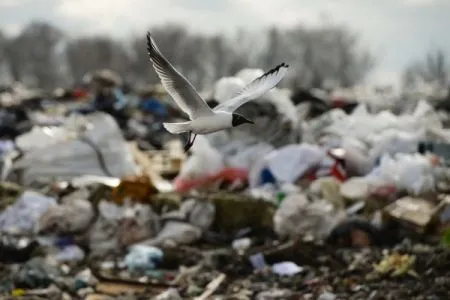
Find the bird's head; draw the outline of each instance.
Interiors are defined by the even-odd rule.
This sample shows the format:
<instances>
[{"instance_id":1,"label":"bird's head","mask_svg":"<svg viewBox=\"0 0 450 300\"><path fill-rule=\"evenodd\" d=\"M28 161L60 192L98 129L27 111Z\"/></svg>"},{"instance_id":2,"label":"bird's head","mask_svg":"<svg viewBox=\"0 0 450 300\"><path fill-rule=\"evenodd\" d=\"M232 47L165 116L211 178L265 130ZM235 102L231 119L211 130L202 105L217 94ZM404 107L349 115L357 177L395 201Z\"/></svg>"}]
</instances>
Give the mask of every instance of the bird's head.
<instances>
[{"instance_id":1,"label":"bird's head","mask_svg":"<svg viewBox=\"0 0 450 300\"><path fill-rule=\"evenodd\" d=\"M243 124L247 123L254 124L254 122L250 120L247 119L241 115L234 113L232 115L232 126L235 127L240 125Z\"/></svg>"}]
</instances>

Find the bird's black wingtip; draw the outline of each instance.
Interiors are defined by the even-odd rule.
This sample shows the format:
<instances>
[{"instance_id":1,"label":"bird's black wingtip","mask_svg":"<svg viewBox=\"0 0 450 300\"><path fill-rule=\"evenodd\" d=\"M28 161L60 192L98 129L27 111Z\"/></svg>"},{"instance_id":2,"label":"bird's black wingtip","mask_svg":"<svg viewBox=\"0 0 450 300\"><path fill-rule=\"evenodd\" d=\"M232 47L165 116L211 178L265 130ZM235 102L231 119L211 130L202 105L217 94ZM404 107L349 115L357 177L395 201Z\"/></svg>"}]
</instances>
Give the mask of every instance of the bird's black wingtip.
<instances>
[{"instance_id":1,"label":"bird's black wingtip","mask_svg":"<svg viewBox=\"0 0 450 300\"><path fill-rule=\"evenodd\" d=\"M284 62L283 62L279 65L280 67L289 68L289 65Z\"/></svg>"},{"instance_id":2,"label":"bird's black wingtip","mask_svg":"<svg viewBox=\"0 0 450 300\"><path fill-rule=\"evenodd\" d=\"M154 47L153 48L153 43L150 31L148 31L147 34L147 49L150 54L151 52L152 51Z\"/></svg>"}]
</instances>

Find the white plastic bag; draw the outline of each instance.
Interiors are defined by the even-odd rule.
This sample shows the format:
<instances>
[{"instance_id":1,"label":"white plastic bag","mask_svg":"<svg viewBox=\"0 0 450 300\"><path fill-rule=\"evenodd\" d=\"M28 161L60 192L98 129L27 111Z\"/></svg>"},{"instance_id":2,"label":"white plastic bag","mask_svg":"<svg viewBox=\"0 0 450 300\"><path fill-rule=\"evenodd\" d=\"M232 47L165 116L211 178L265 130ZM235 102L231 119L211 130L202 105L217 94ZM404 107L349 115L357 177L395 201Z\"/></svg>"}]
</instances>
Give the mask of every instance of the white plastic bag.
<instances>
[{"instance_id":1,"label":"white plastic bag","mask_svg":"<svg viewBox=\"0 0 450 300\"><path fill-rule=\"evenodd\" d=\"M88 228L95 217L95 213L90 201L83 199L71 199L71 201L67 201L61 205L53 206L48 209L39 219L39 231L44 232L50 231L53 234L70 234L83 231Z\"/></svg>"},{"instance_id":2,"label":"white plastic bag","mask_svg":"<svg viewBox=\"0 0 450 300\"><path fill-rule=\"evenodd\" d=\"M186 160L181 169L176 179L196 179L205 176L214 174L222 170L225 166L222 154L210 145L207 139L203 136L199 135L191 149L192 155Z\"/></svg>"},{"instance_id":3,"label":"white plastic bag","mask_svg":"<svg viewBox=\"0 0 450 300\"><path fill-rule=\"evenodd\" d=\"M399 190L404 190L413 195L417 195L435 190L435 179L433 167L427 157L417 154L402 154L400 153L393 156L385 155L380 159L380 165L367 175L368 180L394 182L396 186Z\"/></svg>"},{"instance_id":4,"label":"white plastic bag","mask_svg":"<svg viewBox=\"0 0 450 300\"><path fill-rule=\"evenodd\" d=\"M158 248L145 245L136 244L130 247L129 252L126 256L124 261L130 271L137 271L141 270L142 271L151 270L155 269L158 265L158 263L162 261L164 255L163 251Z\"/></svg>"},{"instance_id":5,"label":"white plastic bag","mask_svg":"<svg viewBox=\"0 0 450 300\"><path fill-rule=\"evenodd\" d=\"M60 251L56 254L55 259L59 262L78 262L83 260L85 256L84 252L81 248L76 245L70 245L65 247Z\"/></svg>"},{"instance_id":6,"label":"white plastic bag","mask_svg":"<svg viewBox=\"0 0 450 300\"><path fill-rule=\"evenodd\" d=\"M214 88L214 99L220 103L224 102L227 100L231 99L234 95L245 87L245 83L244 82L241 78L235 77L223 77L216 82Z\"/></svg>"},{"instance_id":7,"label":"white plastic bag","mask_svg":"<svg viewBox=\"0 0 450 300\"><path fill-rule=\"evenodd\" d=\"M323 239L332 229L339 222L345 218L345 213L342 211L334 209L333 204L325 200L317 201L310 203L303 194L291 194L284 199L275 214L273 219L275 232L281 237L288 237L292 239L307 236L312 236L319 239Z\"/></svg>"},{"instance_id":8,"label":"white plastic bag","mask_svg":"<svg viewBox=\"0 0 450 300\"><path fill-rule=\"evenodd\" d=\"M305 144L297 145L289 145L274 151L266 157L267 165L274 176L279 182L293 182L308 171L312 167L318 165L325 157L325 151L322 149L314 145Z\"/></svg>"},{"instance_id":9,"label":"white plastic bag","mask_svg":"<svg viewBox=\"0 0 450 300\"><path fill-rule=\"evenodd\" d=\"M42 127L34 126L30 131L25 133L21 135L16 138L16 143L19 149L26 152L41 148L45 148L57 143L68 139L68 133L64 127Z\"/></svg>"},{"instance_id":10,"label":"white plastic bag","mask_svg":"<svg viewBox=\"0 0 450 300\"><path fill-rule=\"evenodd\" d=\"M98 148L105 163L106 169L102 166L101 161L92 146L87 143L77 139L57 142L43 148L35 149L25 154L24 157L14 164L14 168L19 169L23 169L23 184L28 185L34 181L48 182L57 178L61 180L69 180L75 177L86 175L103 175L117 177L122 177L128 175L137 173L138 168L117 124L113 118L109 115L104 113L94 113L86 117L84 123L91 125L91 130L86 131L86 137Z\"/></svg>"},{"instance_id":11,"label":"white plastic bag","mask_svg":"<svg viewBox=\"0 0 450 300\"><path fill-rule=\"evenodd\" d=\"M371 142L374 146L369 152L370 157L374 160L384 154L409 153L416 153L419 141L425 138L425 133L422 129L416 132L407 132L401 131L397 129L389 129L381 133L373 136Z\"/></svg>"},{"instance_id":12,"label":"white plastic bag","mask_svg":"<svg viewBox=\"0 0 450 300\"><path fill-rule=\"evenodd\" d=\"M253 81L255 79L263 75L264 73L265 72L261 69L255 68L243 68L245 69L241 69L235 76L241 79L244 83L246 85Z\"/></svg>"},{"instance_id":13,"label":"white plastic bag","mask_svg":"<svg viewBox=\"0 0 450 300\"><path fill-rule=\"evenodd\" d=\"M201 229L195 226L188 223L176 221L168 221L160 232L157 237L148 240L141 243L142 244L153 246L163 246L167 243L173 243L176 245L182 245L191 244L197 241L202 235Z\"/></svg>"},{"instance_id":14,"label":"white plastic bag","mask_svg":"<svg viewBox=\"0 0 450 300\"><path fill-rule=\"evenodd\" d=\"M272 145L262 142L261 143L255 144L244 148L232 156L227 158L227 165L233 167L244 168L249 170L260 160L269 153L275 149Z\"/></svg>"},{"instance_id":15,"label":"white plastic bag","mask_svg":"<svg viewBox=\"0 0 450 300\"><path fill-rule=\"evenodd\" d=\"M56 199L48 197L32 191L25 191L14 204L5 209L0 215L0 231L3 232L23 234L23 235L36 233L37 231L39 218L50 208L56 205Z\"/></svg>"}]
</instances>

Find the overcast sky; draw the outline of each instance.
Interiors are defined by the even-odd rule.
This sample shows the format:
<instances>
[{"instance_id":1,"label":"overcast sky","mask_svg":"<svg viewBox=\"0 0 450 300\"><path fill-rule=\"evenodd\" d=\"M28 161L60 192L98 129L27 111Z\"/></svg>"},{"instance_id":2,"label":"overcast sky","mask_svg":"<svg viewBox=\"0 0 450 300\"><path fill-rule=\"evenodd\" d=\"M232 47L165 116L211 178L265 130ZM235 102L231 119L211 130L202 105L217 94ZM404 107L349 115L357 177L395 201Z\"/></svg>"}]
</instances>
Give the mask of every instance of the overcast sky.
<instances>
[{"instance_id":1,"label":"overcast sky","mask_svg":"<svg viewBox=\"0 0 450 300\"><path fill-rule=\"evenodd\" d=\"M69 34L104 33L122 37L133 32L145 30L148 26L168 22L180 22L198 31L215 32L232 32L240 27L252 30L260 29L271 25L290 26L300 22L313 25L318 23L323 15L329 16L333 21L346 24L359 33L363 42L377 55L378 65L373 76L377 82L388 82L397 78L401 71L411 60L422 57L426 51L438 47L450 54L450 0L272 0L96 0L0 0L0 28L11 34L17 33L26 24L34 19L47 20L66 30Z\"/></svg>"}]
</instances>

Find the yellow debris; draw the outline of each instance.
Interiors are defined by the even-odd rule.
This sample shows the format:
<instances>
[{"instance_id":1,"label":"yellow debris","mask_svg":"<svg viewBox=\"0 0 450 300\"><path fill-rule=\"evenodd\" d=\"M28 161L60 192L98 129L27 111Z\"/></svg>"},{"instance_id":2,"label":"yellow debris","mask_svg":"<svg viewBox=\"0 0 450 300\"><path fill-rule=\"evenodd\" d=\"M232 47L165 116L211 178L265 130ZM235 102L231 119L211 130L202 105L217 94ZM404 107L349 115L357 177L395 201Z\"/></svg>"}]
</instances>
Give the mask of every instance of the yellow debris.
<instances>
[{"instance_id":1,"label":"yellow debris","mask_svg":"<svg viewBox=\"0 0 450 300\"><path fill-rule=\"evenodd\" d=\"M23 289L14 289L13 291L12 289L11 295L14 297L20 297L25 295L26 293L27 292Z\"/></svg>"},{"instance_id":2,"label":"yellow debris","mask_svg":"<svg viewBox=\"0 0 450 300\"><path fill-rule=\"evenodd\" d=\"M397 253L389 254L385 253L383 259L377 264L373 265L375 271L382 274L389 274L393 277L400 276L406 274L416 277L419 275L412 269L415 263L416 258L414 255L410 255L406 254L402 255Z\"/></svg>"}]
</instances>

